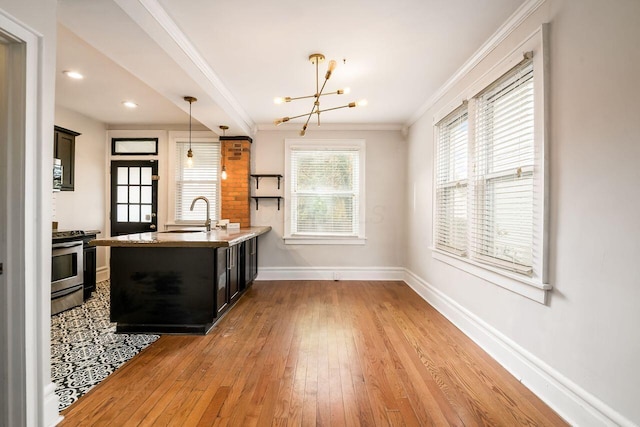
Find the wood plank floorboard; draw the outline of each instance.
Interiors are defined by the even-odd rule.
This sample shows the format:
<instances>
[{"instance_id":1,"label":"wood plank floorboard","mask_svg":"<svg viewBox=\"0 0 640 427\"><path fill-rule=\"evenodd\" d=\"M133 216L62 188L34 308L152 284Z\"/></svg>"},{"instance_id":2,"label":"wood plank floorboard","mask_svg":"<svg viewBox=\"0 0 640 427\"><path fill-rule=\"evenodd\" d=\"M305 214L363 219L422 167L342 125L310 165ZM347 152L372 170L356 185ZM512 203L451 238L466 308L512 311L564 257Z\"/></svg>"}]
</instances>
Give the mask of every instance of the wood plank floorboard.
<instances>
[{"instance_id":1,"label":"wood plank floorboard","mask_svg":"<svg viewBox=\"0 0 640 427\"><path fill-rule=\"evenodd\" d=\"M164 335L63 412L62 426L392 426L563 426L565 422L466 336L402 282L338 281L261 281L254 284L227 315L205 336Z\"/></svg>"}]
</instances>

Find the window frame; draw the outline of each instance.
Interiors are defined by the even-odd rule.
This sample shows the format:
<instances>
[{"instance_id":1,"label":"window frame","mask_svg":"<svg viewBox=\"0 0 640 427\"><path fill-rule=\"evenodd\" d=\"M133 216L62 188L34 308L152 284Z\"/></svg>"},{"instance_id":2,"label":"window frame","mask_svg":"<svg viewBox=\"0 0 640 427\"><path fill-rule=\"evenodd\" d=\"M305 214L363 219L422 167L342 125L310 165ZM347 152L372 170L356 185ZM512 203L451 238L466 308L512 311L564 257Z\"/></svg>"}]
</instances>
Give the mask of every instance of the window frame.
<instances>
[{"instance_id":1,"label":"window frame","mask_svg":"<svg viewBox=\"0 0 640 427\"><path fill-rule=\"evenodd\" d=\"M340 245L364 245L366 241L365 224L366 199L365 182L365 176L366 144L364 139L315 140L303 139L285 139L285 184L284 207L284 219L285 227L283 239L285 244ZM358 214L356 220L358 224L358 234L354 236L323 234L316 235L310 234L303 234L297 235L292 233L292 199L291 184L294 182L292 178L291 157L292 150L307 149L320 151L352 149L358 153L358 190Z\"/></svg>"},{"instance_id":2,"label":"window frame","mask_svg":"<svg viewBox=\"0 0 640 427\"><path fill-rule=\"evenodd\" d=\"M548 236L549 186L547 161L548 155L548 79L548 26L544 24L473 83L461 92L434 116L433 151L433 209L432 213L433 223L431 249L433 258L545 305L548 291L553 288L548 282ZM468 163L469 185L472 186L473 145L476 138L475 98L521 62L525 52L533 52L534 94L534 160L533 175L534 199L533 264L530 276L500 268L495 265L486 264L470 256L471 252L470 247L467 256L461 256L436 248L436 167L438 160L436 154L438 142L438 129L437 124L461 107L460 99L468 100L469 128L469 159ZM472 228L472 206L469 206L469 228ZM500 179L496 175L491 179ZM468 199L470 204L472 195ZM472 244L469 237L468 244Z\"/></svg>"},{"instance_id":3,"label":"window frame","mask_svg":"<svg viewBox=\"0 0 640 427\"><path fill-rule=\"evenodd\" d=\"M201 220L180 220L176 219L176 204L175 199L177 194L176 183L176 152L178 143L188 143L189 137L189 132L175 131L177 132L169 132L167 158L167 173L168 177L167 182L168 194L167 205L167 221L165 225L169 227L178 225L199 226L204 224L205 217ZM191 139L192 143L205 143L220 144L219 138L210 132L202 131L196 131L191 133ZM218 192L216 196L215 205L217 209L211 211L210 214L212 221L219 219L221 214L221 182L220 177L218 174L217 184ZM218 157L218 168L220 168L221 157ZM197 152L194 152L194 156L197 156Z\"/></svg>"}]
</instances>

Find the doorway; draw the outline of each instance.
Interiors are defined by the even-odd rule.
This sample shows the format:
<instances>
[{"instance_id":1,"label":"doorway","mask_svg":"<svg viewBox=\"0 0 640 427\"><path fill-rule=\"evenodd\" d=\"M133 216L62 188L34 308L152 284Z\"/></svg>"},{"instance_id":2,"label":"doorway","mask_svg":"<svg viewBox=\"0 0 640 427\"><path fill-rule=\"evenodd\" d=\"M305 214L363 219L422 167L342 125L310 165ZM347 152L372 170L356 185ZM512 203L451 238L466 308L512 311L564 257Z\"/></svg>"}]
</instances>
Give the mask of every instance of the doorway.
<instances>
[{"instance_id":1,"label":"doorway","mask_svg":"<svg viewBox=\"0 0 640 427\"><path fill-rule=\"evenodd\" d=\"M50 299L51 237L50 206L52 187L52 146L45 143L52 138L53 105L48 103L52 92L41 77L49 68L41 55L46 41L38 34L0 9L0 262L2 266L0 277L0 395L0 425L55 425L60 419L54 385L51 381L49 340L50 326Z\"/></svg>"},{"instance_id":2,"label":"doorway","mask_svg":"<svg viewBox=\"0 0 640 427\"><path fill-rule=\"evenodd\" d=\"M111 212L110 219L112 236L153 231L157 230L158 167L158 162L154 160L138 160L134 161L111 161Z\"/></svg>"}]
</instances>

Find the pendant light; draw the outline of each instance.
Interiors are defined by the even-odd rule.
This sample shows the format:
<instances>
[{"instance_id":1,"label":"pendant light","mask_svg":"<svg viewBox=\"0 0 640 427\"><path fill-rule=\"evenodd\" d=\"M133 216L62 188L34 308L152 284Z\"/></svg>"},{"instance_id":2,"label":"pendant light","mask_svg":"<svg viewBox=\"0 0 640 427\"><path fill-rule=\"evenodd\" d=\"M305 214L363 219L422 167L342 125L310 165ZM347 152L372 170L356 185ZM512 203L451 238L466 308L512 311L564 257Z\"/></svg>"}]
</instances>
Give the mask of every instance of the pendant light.
<instances>
[{"instance_id":1,"label":"pendant light","mask_svg":"<svg viewBox=\"0 0 640 427\"><path fill-rule=\"evenodd\" d=\"M226 156L224 148L225 144L225 139L221 139L222 147L221 146L222 152L222 165L221 176L220 176L222 180L226 180L227 179L227 175L225 163L225 158ZM223 138L224 138L226 131L229 127L225 125L221 125L218 127L222 130L223 134Z\"/></svg>"},{"instance_id":2,"label":"pendant light","mask_svg":"<svg viewBox=\"0 0 640 427\"><path fill-rule=\"evenodd\" d=\"M184 99L185 101L189 102L189 148L187 154L187 167L190 168L193 166L193 153L191 148L192 126L192 118L191 109L192 103L197 101L197 98L190 96L185 96Z\"/></svg>"}]
</instances>

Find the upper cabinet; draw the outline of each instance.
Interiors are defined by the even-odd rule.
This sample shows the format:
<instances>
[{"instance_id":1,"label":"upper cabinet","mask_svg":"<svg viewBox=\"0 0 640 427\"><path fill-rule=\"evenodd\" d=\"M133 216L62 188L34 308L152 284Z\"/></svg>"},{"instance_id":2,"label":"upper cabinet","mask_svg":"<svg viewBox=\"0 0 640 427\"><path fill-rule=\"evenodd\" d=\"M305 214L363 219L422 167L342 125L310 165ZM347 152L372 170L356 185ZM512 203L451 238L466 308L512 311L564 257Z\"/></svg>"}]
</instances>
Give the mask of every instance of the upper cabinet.
<instances>
[{"instance_id":1,"label":"upper cabinet","mask_svg":"<svg viewBox=\"0 0 640 427\"><path fill-rule=\"evenodd\" d=\"M75 138L81 134L68 129L67 129L56 126L54 128L54 158L61 159L62 171L62 182L61 191L74 191L74 174L75 152Z\"/></svg>"}]
</instances>

